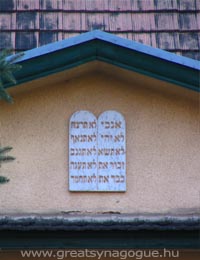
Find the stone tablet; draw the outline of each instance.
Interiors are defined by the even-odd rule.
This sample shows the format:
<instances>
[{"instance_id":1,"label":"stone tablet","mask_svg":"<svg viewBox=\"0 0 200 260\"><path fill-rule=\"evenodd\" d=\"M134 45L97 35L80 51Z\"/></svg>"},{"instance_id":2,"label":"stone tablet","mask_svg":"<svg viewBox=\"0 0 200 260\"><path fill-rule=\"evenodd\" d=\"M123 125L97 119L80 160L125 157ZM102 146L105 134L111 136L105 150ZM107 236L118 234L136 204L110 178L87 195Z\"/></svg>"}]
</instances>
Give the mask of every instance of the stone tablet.
<instances>
[{"instance_id":1,"label":"stone tablet","mask_svg":"<svg viewBox=\"0 0 200 260\"><path fill-rule=\"evenodd\" d=\"M73 114L70 120L69 127L69 191L88 191L121 192L126 191L126 137L125 120L121 114L115 111L104 111L99 117L98 121L92 113L88 111L78 111Z\"/></svg>"},{"instance_id":2,"label":"stone tablet","mask_svg":"<svg viewBox=\"0 0 200 260\"><path fill-rule=\"evenodd\" d=\"M98 142L97 140L98 148L98 191L126 191L126 166L125 137L125 121L122 115L115 111L106 111L99 116L98 123Z\"/></svg>"},{"instance_id":3,"label":"stone tablet","mask_svg":"<svg viewBox=\"0 0 200 260\"><path fill-rule=\"evenodd\" d=\"M70 191L95 191L98 189L97 174L97 121L96 117L91 113L87 111L78 111L72 115L70 120L69 131L69 185Z\"/></svg>"}]
</instances>

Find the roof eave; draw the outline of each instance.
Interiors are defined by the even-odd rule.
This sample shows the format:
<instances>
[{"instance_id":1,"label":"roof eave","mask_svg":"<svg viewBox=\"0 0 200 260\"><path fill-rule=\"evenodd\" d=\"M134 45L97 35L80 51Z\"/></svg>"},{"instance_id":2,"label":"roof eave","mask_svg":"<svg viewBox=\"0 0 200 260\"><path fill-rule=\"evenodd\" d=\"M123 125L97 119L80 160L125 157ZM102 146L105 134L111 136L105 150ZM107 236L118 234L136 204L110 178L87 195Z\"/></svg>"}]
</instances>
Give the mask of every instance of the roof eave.
<instances>
[{"instance_id":1,"label":"roof eave","mask_svg":"<svg viewBox=\"0 0 200 260\"><path fill-rule=\"evenodd\" d=\"M23 67L23 69L15 74L18 84L30 81L42 77L78 66L94 60L103 61L116 66L168 82L186 88L199 92L200 88L199 83L199 65L198 61L183 57L158 49L138 43L125 39L98 30L90 32L58 42L49 44L38 48L27 51L24 54L18 61ZM11 87L11 85L7 85L6 87Z\"/></svg>"}]
</instances>

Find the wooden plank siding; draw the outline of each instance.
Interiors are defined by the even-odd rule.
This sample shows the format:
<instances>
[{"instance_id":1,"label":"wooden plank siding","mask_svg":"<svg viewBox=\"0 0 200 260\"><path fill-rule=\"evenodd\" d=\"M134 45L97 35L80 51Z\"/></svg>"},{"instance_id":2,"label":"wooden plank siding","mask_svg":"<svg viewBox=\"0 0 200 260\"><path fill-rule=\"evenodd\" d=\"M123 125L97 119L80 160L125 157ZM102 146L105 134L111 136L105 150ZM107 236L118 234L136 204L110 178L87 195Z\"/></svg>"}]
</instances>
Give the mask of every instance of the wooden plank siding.
<instances>
[{"instance_id":1,"label":"wooden plank siding","mask_svg":"<svg viewBox=\"0 0 200 260\"><path fill-rule=\"evenodd\" d=\"M112 33L116 35L169 51L196 59L200 59L199 49L200 47L200 0L144 0L82 0L0 0L0 49L8 47L13 49L15 52L29 49L77 35L81 33L97 29Z\"/></svg>"}]
</instances>

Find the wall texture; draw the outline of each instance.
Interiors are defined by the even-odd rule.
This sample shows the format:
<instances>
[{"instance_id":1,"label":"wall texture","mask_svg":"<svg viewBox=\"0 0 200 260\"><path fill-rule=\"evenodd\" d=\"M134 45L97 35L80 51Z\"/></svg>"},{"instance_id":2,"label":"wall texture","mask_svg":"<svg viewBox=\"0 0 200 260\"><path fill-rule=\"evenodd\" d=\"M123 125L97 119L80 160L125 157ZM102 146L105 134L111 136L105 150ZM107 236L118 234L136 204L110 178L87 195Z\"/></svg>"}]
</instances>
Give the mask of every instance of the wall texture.
<instances>
[{"instance_id":1,"label":"wall texture","mask_svg":"<svg viewBox=\"0 0 200 260\"><path fill-rule=\"evenodd\" d=\"M0 102L0 132L2 145L11 145L15 148L12 153L17 159L12 163L2 165L1 174L8 176L11 180L8 184L0 186L0 213L50 213L78 211L87 212L162 213L171 212L176 213L187 213L197 211L199 207L199 186L200 182L199 169L199 135L198 122L199 116L198 101L189 97L163 91L161 82L148 79L149 86L158 85L158 90L144 85L145 80L139 84L136 80L125 80L117 77L116 74L123 75L123 70L115 71L115 77L107 72L86 73L80 76L65 78L65 72L62 73L63 78L57 75L27 83L27 91L22 91L14 95L15 103L11 105ZM126 119L127 133L127 191L123 193L73 193L68 191L68 124L70 116L77 110L89 110L97 116L105 110L116 110L122 113Z\"/></svg>"}]
</instances>

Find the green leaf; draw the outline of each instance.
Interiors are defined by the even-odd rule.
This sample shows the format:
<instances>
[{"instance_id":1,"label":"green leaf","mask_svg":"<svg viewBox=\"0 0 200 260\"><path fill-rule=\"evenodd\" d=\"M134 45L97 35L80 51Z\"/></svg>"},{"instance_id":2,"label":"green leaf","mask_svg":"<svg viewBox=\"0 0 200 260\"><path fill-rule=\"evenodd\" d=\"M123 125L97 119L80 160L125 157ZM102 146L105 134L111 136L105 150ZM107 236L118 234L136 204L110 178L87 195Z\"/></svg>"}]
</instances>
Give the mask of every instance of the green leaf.
<instances>
[{"instance_id":1,"label":"green leaf","mask_svg":"<svg viewBox=\"0 0 200 260\"><path fill-rule=\"evenodd\" d=\"M6 92L4 88L0 86L0 99L2 99L8 102L9 103L13 103L13 100L11 96Z\"/></svg>"},{"instance_id":2,"label":"green leaf","mask_svg":"<svg viewBox=\"0 0 200 260\"><path fill-rule=\"evenodd\" d=\"M11 151L13 148L9 146L5 146L7 147L0 147L0 154Z\"/></svg>"},{"instance_id":3,"label":"green leaf","mask_svg":"<svg viewBox=\"0 0 200 260\"><path fill-rule=\"evenodd\" d=\"M15 160L15 158L11 156L0 155L0 162L6 162Z\"/></svg>"},{"instance_id":4,"label":"green leaf","mask_svg":"<svg viewBox=\"0 0 200 260\"><path fill-rule=\"evenodd\" d=\"M9 182L9 179L3 176L0 176L0 184L3 184Z\"/></svg>"},{"instance_id":5,"label":"green leaf","mask_svg":"<svg viewBox=\"0 0 200 260\"><path fill-rule=\"evenodd\" d=\"M11 161L16 159L12 156L6 155L4 153L8 152L13 149L11 148L13 147L7 146L5 147L0 147L0 162L6 162Z\"/></svg>"},{"instance_id":6,"label":"green leaf","mask_svg":"<svg viewBox=\"0 0 200 260\"><path fill-rule=\"evenodd\" d=\"M9 70L8 71L4 71L3 78L5 81L10 82L14 84L16 84L16 80L14 76L13 77L13 73Z\"/></svg>"}]
</instances>

